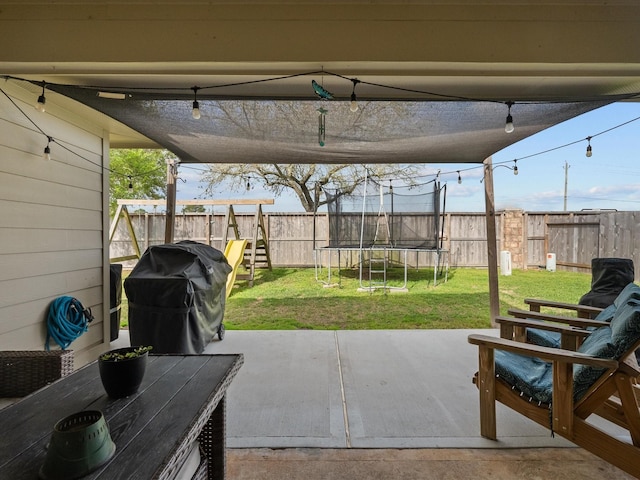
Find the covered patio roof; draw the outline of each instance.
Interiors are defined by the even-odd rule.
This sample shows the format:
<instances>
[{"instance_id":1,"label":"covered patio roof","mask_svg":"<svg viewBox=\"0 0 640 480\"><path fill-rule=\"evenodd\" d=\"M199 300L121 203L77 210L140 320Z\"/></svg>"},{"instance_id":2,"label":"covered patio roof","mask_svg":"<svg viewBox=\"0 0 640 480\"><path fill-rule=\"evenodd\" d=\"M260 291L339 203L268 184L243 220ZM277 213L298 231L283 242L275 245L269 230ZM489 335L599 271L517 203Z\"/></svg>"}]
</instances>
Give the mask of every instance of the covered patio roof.
<instances>
[{"instance_id":1,"label":"covered patio roof","mask_svg":"<svg viewBox=\"0 0 640 480\"><path fill-rule=\"evenodd\" d=\"M640 43L640 7L636 0L543 0L480 0L342 1L329 4L312 0L191 1L131 1L17 2L1 0L0 41L9 47L0 51L0 73L30 80L36 98L41 86L74 99L116 120L109 127L111 147L167 147L185 162L370 163L392 162L405 163L479 162L503 148L541 130L612 101L634 98L640 91L640 51L632 46ZM327 109L325 146L318 145L318 108ZM505 134L504 129L508 101L513 103L514 133ZM333 100L320 100L311 88L312 79L333 96ZM190 117L191 104L197 95L202 115L198 122ZM96 96L99 91L124 94L124 101ZM350 94L357 94L359 112L349 112Z\"/></svg>"}]
</instances>

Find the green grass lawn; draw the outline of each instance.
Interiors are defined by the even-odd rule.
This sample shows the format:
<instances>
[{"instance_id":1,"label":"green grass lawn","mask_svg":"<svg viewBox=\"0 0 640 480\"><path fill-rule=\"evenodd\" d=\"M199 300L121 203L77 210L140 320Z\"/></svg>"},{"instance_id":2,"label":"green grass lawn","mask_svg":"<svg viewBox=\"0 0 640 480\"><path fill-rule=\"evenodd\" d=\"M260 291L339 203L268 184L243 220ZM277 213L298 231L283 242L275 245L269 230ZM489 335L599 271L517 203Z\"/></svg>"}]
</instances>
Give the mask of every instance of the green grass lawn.
<instances>
[{"instance_id":1,"label":"green grass lawn","mask_svg":"<svg viewBox=\"0 0 640 480\"><path fill-rule=\"evenodd\" d=\"M451 269L447 281L433 286L433 269L410 270L406 293L359 292L358 271L342 270L339 287L326 288L316 280L314 268L300 269L277 268L271 271L258 269L253 287L249 287L246 281L237 282L226 304L224 323L227 329L409 329L490 328L489 308L488 271L483 269ZM509 308L526 308L523 298L532 297L575 303L590 289L591 274L532 270L522 271L514 270L512 276L499 276L501 314L505 314ZM389 271L389 284L399 285L403 284L403 269ZM127 323L126 297L123 290L122 320L124 327ZM332 280L339 281L335 270Z\"/></svg>"}]
</instances>

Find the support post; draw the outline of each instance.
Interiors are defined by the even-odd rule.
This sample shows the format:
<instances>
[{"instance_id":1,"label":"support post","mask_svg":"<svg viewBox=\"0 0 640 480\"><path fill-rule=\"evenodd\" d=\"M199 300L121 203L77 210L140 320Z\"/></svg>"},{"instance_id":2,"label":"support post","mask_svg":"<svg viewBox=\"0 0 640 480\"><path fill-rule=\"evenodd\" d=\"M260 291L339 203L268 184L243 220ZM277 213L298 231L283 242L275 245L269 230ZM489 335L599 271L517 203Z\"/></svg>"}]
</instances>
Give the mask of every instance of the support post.
<instances>
[{"instance_id":1,"label":"support post","mask_svg":"<svg viewBox=\"0 0 640 480\"><path fill-rule=\"evenodd\" d=\"M495 373L494 358L494 350L484 345L479 345L479 361L478 382L480 405L480 414L481 436L489 439L496 440L497 436L496 419Z\"/></svg>"},{"instance_id":2,"label":"support post","mask_svg":"<svg viewBox=\"0 0 640 480\"><path fill-rule=\"evenodd\" d=\"M165 235L165 243L168 244L173 243L175 219L176 195L177 164L175 160L167 160L167 185L166 212Z\"/></svg>"},{"instance_id":3,"label":"support post","mask_svg":"<svg viewBox=\"0 0 640 480\"><path fill-rule=\"evenodd\" d=\"M495 201L493 185L493 170L491 156L484 161L484 176L485 198L486 222L489 285L490 305L490 318L492 326L496 326L495 320L499 313L499 292L498 288L497 243L495 209Z\"/></svg>"}]
</instances>

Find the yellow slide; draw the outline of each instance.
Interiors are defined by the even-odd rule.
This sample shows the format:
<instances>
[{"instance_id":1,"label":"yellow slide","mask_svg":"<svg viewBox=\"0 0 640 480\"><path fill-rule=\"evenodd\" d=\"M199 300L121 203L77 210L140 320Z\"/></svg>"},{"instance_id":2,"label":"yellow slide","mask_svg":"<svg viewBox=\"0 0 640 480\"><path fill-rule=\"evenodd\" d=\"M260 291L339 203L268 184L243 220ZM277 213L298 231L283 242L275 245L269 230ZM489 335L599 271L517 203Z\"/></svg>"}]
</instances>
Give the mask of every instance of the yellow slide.
<instances>
[{"instance_id":1,"label":"yellow slide","mask_svg":"<svg viewBox=\"0 0 640 480\"><path fill-rule=\"evenodd\" d=\"M225 249L224 255L232 269L227 278L226 287L226 299L229 296L234 284L239 266L241 265L244 257L244 253L247 243L246 238L241 240L229 240Z\"/></svg>"}]
</instances>

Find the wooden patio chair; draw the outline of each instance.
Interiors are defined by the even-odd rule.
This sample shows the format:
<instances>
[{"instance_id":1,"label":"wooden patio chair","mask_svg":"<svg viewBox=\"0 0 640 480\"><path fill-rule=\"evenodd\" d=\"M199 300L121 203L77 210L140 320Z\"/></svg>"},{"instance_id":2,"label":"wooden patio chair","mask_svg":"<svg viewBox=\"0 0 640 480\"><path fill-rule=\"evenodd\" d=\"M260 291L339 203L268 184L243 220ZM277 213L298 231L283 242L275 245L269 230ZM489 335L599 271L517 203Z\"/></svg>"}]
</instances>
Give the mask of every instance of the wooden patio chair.
<instances>
[{"instance_id":1,"label":"wooden patio chair","mask_svg":"<svg viewBox=\"0 0 640 480\"><path fill-rule=\"evenodd\" d=\"M633 299L619 307L609 325L602 326L590 333L576 351L538 346L513 340L482 335L469 335L468 342L479 346L479 370L474 379L480 393L480 414L481 436L496 440L496 400L501 403L636 477L640 479L640 412L635 385L640 369L633 353L640 345L640 301ZM590 421L591 416L597 416L626 430L629 435L629 442L610 434Z\"/></svg>"},{"instance_id":2,"label":"wooden patio chair","mask_svg":"<svg viewBox=\"0 0 640 480\"><path fill-rule=\"evenodd\" d=\"M570 313L578 317L578 318L591 319L595 318L603 309L598 307L554 301L532 298L525 298L524 303L529 306L529 311L534 312L542 313L541 310L544 307L563 311L568 314Z\"/></svg>"},{"instance_id":3,"label":"wooden patio chair","mask_svg":"<svg viewBox=\"0 0 640 480\"><path fill-rule=\"evenodd\" d=\"M501 338L553 348L561 348L567 350L576 351L587 336L591 333L593 328L609 325L607 322L593 320L579 321L579 319L547 315L541 317L529 316L520 316L518 312L508 311L513 317L502 316L496 317L495 322L499 325Z\"/></svg>"},{"instance_id":4,"label":"wooden patio chair","mask_svg":"<svg viewBox=\"0 0 640 480\"><path fill-rule=\"evenodd\" d=\"M495 322L500 325L501 337L551 347L559 347L571 350L576 350L584 338L593 330L610 322L619 306L625 304L631 299L640 300L640 287L632 282L627 284L609 306L604 309L593 307L540 300L525 299L525 303L537 307L532 310L509 309L507 313L514 318L504 317L498 317ZM577 316L566 316L540 312L540 306L551 306L557 309L559 305L570 310L577 312ZM554 328L559 326L566 326L566 328ZM526 321L514 320L521 319Z\"/></svg>"}]
</instances>

